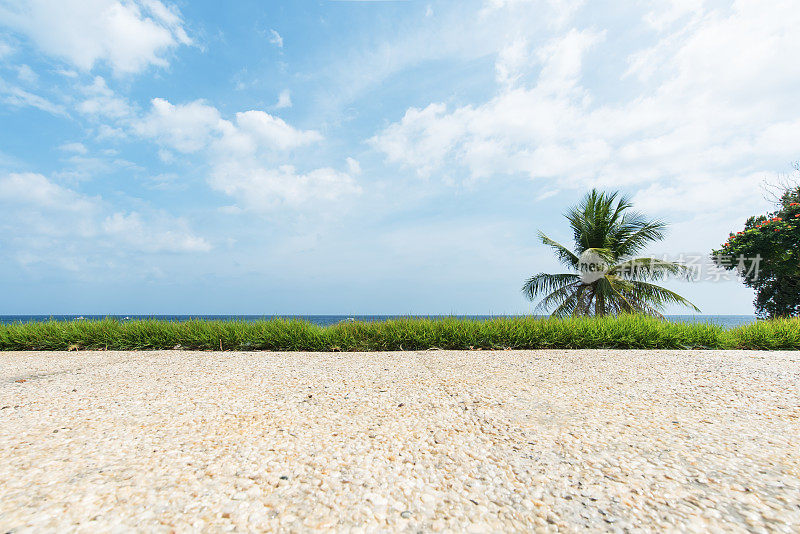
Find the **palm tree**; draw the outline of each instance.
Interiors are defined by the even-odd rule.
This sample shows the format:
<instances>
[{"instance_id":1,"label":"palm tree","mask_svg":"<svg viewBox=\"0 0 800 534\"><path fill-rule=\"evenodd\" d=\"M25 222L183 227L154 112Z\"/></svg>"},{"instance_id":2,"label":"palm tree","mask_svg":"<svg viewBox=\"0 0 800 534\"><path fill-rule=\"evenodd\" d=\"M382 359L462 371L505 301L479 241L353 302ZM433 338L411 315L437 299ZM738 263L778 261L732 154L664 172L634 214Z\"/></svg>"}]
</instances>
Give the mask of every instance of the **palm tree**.
<instances>
[{"instance_id":1,"label":"palm tree","mask_svg":"<svg viewBox=\"0 0 800 534\"><path fill-rule=\"evenodd\" d=\"M571 250L540 232L539 237L544 244L552 248L560 262L574 272L557 274L540 273L527 280L521 291L533 302L539 295L545 294L535 310L540 311L552 310L552 316L562 317L572 315L603 315L625 313L639 313L662 317L660 312L666 304L679 304L700 311L696 306L676 293L652 283L671 275L684 275L689 273L684 265L654 258L634 257L650 243L663 239L666 224L659 220L649 220L640 213L631 210L632 206L629 198L618 193L602 193L592 189L578 205L571 208L566 215L574 234L575 251Z\"/></svg>"}]
</instances>

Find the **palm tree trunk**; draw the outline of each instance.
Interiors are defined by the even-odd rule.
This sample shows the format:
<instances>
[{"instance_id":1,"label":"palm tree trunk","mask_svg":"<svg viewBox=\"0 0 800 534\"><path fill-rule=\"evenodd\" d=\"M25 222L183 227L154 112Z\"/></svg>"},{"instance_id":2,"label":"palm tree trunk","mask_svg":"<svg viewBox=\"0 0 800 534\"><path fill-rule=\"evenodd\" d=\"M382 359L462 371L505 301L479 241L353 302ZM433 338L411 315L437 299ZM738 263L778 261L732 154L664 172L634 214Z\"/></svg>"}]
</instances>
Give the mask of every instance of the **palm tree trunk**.
<instances>
[{"instance_id":1,"label":"palm tree trunk","mask_svg":"<svg viewBox=\"0 0 800 534\"><path fill-rule=\"evenodd\" d=\"M606 309L604 295L598 292L596 293L596 297L595 316L604 316L606 313Z\"/></svg>"}]
</instances>

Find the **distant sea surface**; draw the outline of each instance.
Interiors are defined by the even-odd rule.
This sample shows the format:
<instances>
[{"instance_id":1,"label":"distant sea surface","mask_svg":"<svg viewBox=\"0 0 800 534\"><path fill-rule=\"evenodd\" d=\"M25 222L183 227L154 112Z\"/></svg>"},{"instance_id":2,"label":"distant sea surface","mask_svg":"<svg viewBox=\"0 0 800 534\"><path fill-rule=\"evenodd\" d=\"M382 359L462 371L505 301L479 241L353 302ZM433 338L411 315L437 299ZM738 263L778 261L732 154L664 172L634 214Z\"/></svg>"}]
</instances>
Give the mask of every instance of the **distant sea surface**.
<instances>
[{"instance_id":1,"label":"distant sea surface","mask_svg":"<svg viewBox=\"0 0 800 534\"><path fill-rule=\"evenodd\" d=\"M180 321L192 319L253 321L278 318L289 319L302 319L321 326L327 326L345 321L383 321L387 319L417 317L436 319L451 317L478 320L486 320L504 317L520 317L518 316L492 315L352 315L199 315L24 315L0 315L0 324L23 323L53 320L58 321L87 320L98 320L106 317L121 320L152 319L175 321ZM725 327L734 327L756 322L756 316L740 315L668 315L665 319L675 322L702 323L709 323Z\"/></svg>"}]
</instances>

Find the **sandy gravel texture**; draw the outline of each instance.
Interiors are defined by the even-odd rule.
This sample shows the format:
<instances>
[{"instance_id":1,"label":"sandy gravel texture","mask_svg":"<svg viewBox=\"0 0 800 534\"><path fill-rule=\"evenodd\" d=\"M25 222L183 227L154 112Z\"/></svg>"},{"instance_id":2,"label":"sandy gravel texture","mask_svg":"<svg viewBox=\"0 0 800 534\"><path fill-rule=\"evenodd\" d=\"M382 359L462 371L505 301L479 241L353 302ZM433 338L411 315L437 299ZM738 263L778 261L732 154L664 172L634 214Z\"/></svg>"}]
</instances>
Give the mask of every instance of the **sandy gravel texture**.
<instances>
[{"instance_id":1,"label":"sandy gravel texture","mask_svg":"<svg viewBox=\"0 0 800 534\"><path fill-rule=\"evenodd\" d=\"M51 353L0 353L0 532L199 531L469 531L698 531L797 532L800 528L800 354L714 351L564 351L348 353L91 352Z\"/></svg>"}]
</instances>

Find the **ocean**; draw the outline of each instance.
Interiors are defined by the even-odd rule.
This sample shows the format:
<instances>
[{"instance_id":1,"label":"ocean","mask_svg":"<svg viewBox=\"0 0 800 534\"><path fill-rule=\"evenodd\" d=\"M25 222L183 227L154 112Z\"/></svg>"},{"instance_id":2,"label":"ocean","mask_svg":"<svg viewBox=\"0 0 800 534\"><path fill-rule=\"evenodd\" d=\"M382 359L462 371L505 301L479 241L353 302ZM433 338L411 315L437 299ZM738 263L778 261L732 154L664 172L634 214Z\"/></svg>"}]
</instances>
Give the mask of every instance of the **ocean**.
<instances>
[{"instance_id":1,"label":"ocean","mask_svg":"<svg viewBox=\"0 0 800 534\"><path fill-rule=\"evenodd\" d=\"M0 324L21 323L52 320L60 321L83 320L98 320L107 317L120 320L153 319L176 321L194 319L217 320L233 320L252 321L277 318L292 319L302 319L321 326L327 326L344 321L383 321L389 319L415 317L435 319L450 317L479 320L485 320L503 317L519 317L503 315L346 315L0 315ZM729 328L748 324L757 321L756 316L744 315L667 315L666 319L673 322L708 323Z\"/></svg>"}]
</instances>

